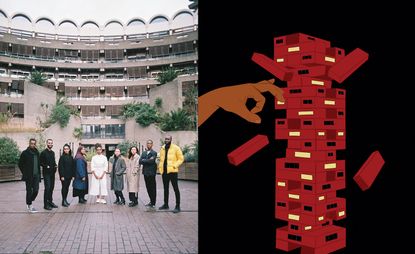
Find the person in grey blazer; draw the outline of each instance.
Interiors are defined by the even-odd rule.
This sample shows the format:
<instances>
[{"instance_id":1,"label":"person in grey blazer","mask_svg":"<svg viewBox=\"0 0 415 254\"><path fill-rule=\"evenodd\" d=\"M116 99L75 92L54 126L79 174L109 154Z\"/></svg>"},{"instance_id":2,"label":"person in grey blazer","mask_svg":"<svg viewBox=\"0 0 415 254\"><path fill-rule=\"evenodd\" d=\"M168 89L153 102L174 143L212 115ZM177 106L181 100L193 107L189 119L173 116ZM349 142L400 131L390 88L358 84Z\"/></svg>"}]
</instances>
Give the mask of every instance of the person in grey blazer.
<instances>
[{"instance_id":1,"label":"person in grey blazer","mask_svg":"<svg viewBox=\"0 0 415 254\"><path fill-rule=\"evenodd\" d=\"M126 170L126 164L122 156L119 148L116 148L114 152L114 157L110 159L110 161L112 165L112 169L110 174L111 178L111 190L114 190L116 196L116 200L113 204L121 205L125 205L125 199L122 192L124 188L124 173Z\"/></svg>"}]
</instances>

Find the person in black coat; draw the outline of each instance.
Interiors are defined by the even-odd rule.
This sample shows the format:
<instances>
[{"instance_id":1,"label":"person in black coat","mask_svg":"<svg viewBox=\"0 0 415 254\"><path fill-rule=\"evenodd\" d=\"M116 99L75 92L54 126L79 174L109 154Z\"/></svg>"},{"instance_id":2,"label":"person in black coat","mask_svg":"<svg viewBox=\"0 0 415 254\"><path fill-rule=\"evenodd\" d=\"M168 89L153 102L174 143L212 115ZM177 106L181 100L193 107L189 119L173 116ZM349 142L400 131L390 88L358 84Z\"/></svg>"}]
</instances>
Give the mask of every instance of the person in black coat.
<instances>
[{"instance_id":1,"label":"person in black coat","mask_svg":"<svg viewBox=\"0 0 415 254\"><path fill-rule=\"evenodd\" d=\"M42 167L44 183L44 209L48 210L52 210L52 208L58 208L58 206L53 203L53 193L55 182L55 174L57 169L57 165L55 159L55 154L52 149L53 145L53 139L47 139L47 148L40 153L40 164Z\"/></svg>"},{"instance_id":2,"label":"person in black coat","mask_svg":"<svg viewBox=\"0 0 415 254\"><path fill-rule=\"evenodd\" d=\"M34 201L37 196L39 189L39 184L41 180L40 173L39 153L36 147L36 140L32 137L29 142L29 147L21 153L18 165L19 168L22 173L22 180L25 181L26 189L26 200L27 208L29 212L34 213L38 211L32 206L32 201Z\"/></svg>"},{"instance_id":3,"label":"person in black coat","mask_svg":"<svg viewBox=\"0 0 415 254\"><path fill-rule=\"evenodd\" d=\"M155 161L157 157L157 153L153 149L152 151L153 141L148 139L147 144L147 148L141 155L139 160L139 164L143 165L143 171L142 171L144 176L146 187L150 200L150 201L146 206L150 208L150 209L154 209L155 208L156 200L156 177L157 165Z\"/></svg>"},{"instance_id":4,"label":"person in black coat","mask_svg":"<svg viewBox=\"0 0 415 254\"><path fill-rule=\"evenodd\" d=\"M72 152L68 144L63 145L63 153L59 160L58 167L59 174L62 185L62 191L61 189L62 199L62 206L67 207L70 205L67 201L67 197L69 189L71 182L75 175L75 165L74 160L72 157Z\"/></svg>"}]
</instances>

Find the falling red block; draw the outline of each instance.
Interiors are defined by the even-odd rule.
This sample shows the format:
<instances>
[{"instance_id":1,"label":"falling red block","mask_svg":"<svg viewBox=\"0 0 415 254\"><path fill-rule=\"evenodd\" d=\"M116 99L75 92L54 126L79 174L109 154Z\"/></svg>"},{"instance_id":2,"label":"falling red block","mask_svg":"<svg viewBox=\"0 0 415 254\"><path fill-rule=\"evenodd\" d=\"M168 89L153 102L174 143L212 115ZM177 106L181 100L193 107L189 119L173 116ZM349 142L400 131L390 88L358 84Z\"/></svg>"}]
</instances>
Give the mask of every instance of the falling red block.
<instances>
[{"instance_id":1,"label":"falling red block","mask_svg":"<svg viewBox=\"0 0 415 254\"><path fill-rule=\"evenodd\" d=\"M355 71L365 62L368 60L368 54L362 50L358 48L357 48L345 57L331 67L328 72L328 76L333 79L340 83L341 83Z\"/></svg>"},{"instance_id":2,"label":"falling red block","mask_svg":"<svg viewBox=\"0 0 415 254\"><path fill-rule=\"evenodd\" d=\"M228 159L230 163L236 166L237 166L244 161L264 147L269 144L269 141L267 136L263 135L256 135L256 136L245 143L230 153L228 155Z\"/></svg>"},{"instance_id":3,"label":"falling red block","mask_svg":"<svg viewBox=\"0 0 415 254\"><path fill-rule=\"evenodd\" d=\"M384 164L384 160L379 152L380 151L374 151L362 166L353 178L360 188L364 191L371 187L372 184L380 171Z\"/></svg>"},{"instance_id":4,"label":"falling red block","mask_svg":"<svg viewBox=\"0 0 415 254\"><path fill-rule=\"evenodd\" d=\"M257 53L253 53L252 60L259 65L279 79L283 81L288 81L292 79L293 75L292 73L288 71L285 67L282 66L277 64L274 60L262 54Z\"/></svg>"}]
</instances>

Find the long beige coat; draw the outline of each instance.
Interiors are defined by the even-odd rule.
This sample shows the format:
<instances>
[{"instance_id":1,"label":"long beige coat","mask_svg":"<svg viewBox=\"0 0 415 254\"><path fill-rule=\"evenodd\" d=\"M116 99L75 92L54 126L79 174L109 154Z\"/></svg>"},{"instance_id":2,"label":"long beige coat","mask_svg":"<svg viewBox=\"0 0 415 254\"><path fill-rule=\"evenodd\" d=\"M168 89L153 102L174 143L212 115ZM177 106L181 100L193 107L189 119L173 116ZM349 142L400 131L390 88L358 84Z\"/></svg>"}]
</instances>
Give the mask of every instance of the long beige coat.
<instances>
[{"instance_id":1,"label":"long beige coat","mask_svg":"<svg viewBox=\"0 0 415 254\"><path fill-rule=\"evenodd\" d=\"M139 185L141 170L140 171L139 158L140 157L137 153L136 155L130 158L131 159L126 159L127 171L126 169L127 183L127 188L128 192L136 193L139 192Z\"/></svg>"}]
</instances>

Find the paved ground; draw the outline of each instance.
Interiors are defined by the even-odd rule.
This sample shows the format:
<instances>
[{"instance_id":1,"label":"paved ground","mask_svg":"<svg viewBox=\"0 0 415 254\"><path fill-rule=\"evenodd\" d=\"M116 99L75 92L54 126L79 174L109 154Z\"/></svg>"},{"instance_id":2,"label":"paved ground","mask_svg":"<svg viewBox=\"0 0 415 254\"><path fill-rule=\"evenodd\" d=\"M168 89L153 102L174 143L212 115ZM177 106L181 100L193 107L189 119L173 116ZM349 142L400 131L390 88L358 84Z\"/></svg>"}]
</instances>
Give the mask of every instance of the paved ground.
<instances>
[{"instance_id":1,"label":"paved ground","mask_svg":"<svg viewBox=\"0 0 415 254\"><path fill-rule=\"evenodd\" d=\"M87 196L89 202L84 205L78 204L77 198L72 199L72 189L69 193L67 201L72 204L67 208L61 206L60 182L56 181L53 195L54 201L60 208L49 211L43 209L43 180L40 186L39 194L33 205L40 213L30 214L26 211L24 181L0 183L0 253L63 253L198 253L198 182L178 181L182 199L182 212L177 214L165 211L147 212L144 204L148 203L148 196L146 192L143 177L140 178L141 183L139 195L139 206L133 208L111 204L116 199L112 191L106 199L108 204L95 204L95 198ZM157 175L157 207L163 204L163 190L161 176ZM174 192L170 185L170 209L174 208L175 203ZM124 196L128 199L128 193L124 190Z\"/></svg>"}]
</instances>

